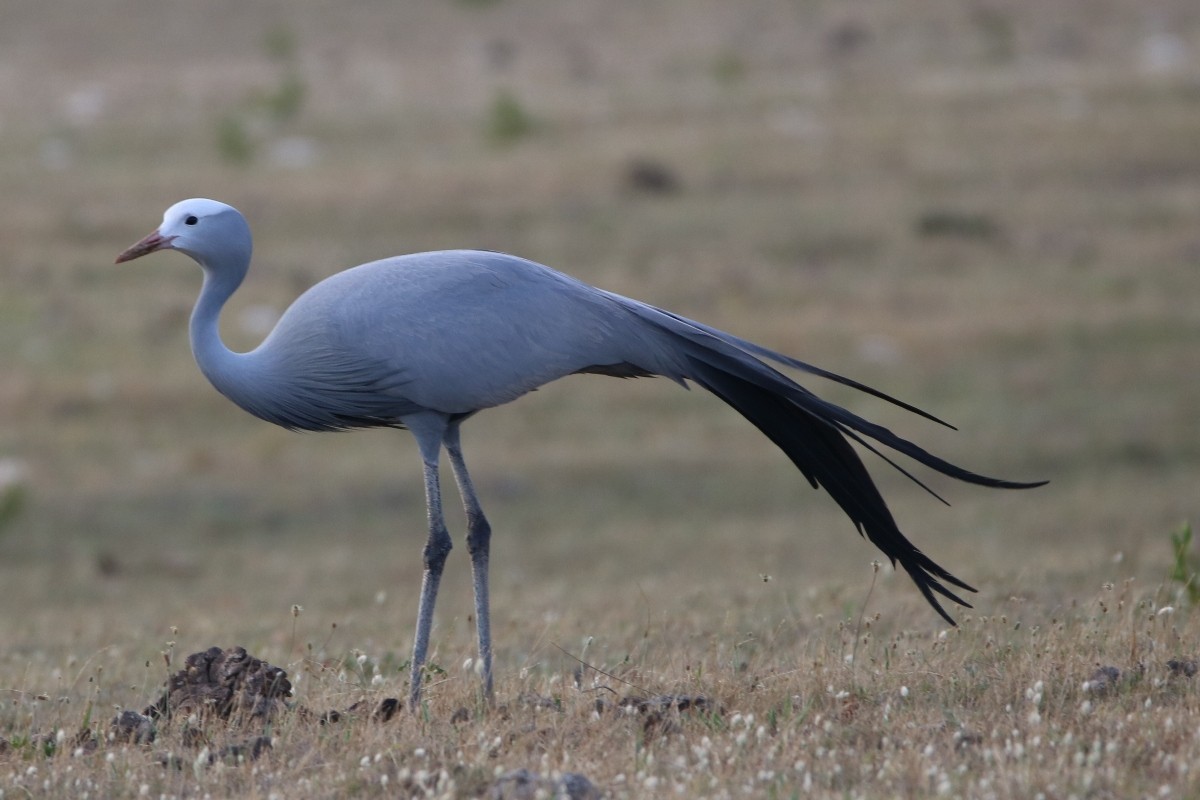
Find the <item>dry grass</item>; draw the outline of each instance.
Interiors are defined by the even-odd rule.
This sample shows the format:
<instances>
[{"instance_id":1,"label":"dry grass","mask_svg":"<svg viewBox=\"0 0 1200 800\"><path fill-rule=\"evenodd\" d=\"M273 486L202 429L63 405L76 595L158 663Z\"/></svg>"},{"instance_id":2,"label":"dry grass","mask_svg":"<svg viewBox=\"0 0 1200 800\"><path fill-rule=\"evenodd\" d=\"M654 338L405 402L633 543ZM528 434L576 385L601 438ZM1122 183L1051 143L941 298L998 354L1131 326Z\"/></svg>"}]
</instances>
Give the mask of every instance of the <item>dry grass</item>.
<instances>
[{"instance_id":1,"label":"dry grass","mask_svg":"<svg viewBox=\"0 0 1200 800\"><path fill-rule=\"evenodd\" d=\"M31 673L62 676L49 698L18 697L9 718L18 730L59 731L57 755L43 755L50 746L21 743L5 756L8 786L19 794L122 797L227 795L480 796L512 769L525 768L550 778L570 772L585 775L613 796L952 796L956 797L1107 796L1176 796L1195 783L1197 690L1185 657L1194 652L1196 625L1137 595L1128 582L1102 591L1035 625L1030 622L1031 603L1016 598L997 605L995 616L966 616L959 628L938 633L909 632L878 613L865 621L804 623L776 608L770 621L747 609L732 611L716 629L700 614L648 619L631 631L623 603L581 627L620 632L589 641L583 667L548 641L536 643L519 672L505 669L498 684L501 705L488 713L479 706L470 665L445 663L446 674L434 677L423 713L378 723L365 712L326 726L300 714L287 714L268 727L208 725L204 745L184 742L185 720L162 724L152 746L101 742L95 751L75 739L84 703L93 717L105 715L113 698L147 705L166 669L158 659L126 685L109 670L129 673L129 654L106 651L56 665L27 655ZM289 665L299 701L312 710L344 709L361 699L369 709L402 687L404 671L392 653L357 651L331 657L327 642L302 656L298 646ZM273 746L259 759L209 758L265 732ZM668 696L707 703L699 708L640 711L622 701ZM439 637L465 649L470 632L463 629ZM1120 677L1097 680L1099 666L1117 666Z\"/></svg>"},{"instance_id":2,"label":"dry grass","mask_svg":"<svg viewBox=\"0 0 1200 800\"><path fill-rule=\"evenodd\" d=\"M0 24L0 459L23 474L24 512L0 528L0 688L9 692L0 738L105 729L113 707L143 708L167 674L160 653L238 644L299 676L298 701L318 710L404 692L424 524L417 457L402 435L292 436L242 415L208 387L188 357L185 321L199 278L181 257L112 268L113 254L153 227L162 209L182 196L215 196L242 207L256 231L256 267L225 319L231 345L256 343L255 322L334 269L400 251L471 245L513 251L863 379L956 422L963 432L941 431L837 389L814 388L966 465L1007 477L1053 479L1038 493L1004 494L935 483L956 505L944 510L898 476L875 470L904 528L930 554L981 588L976 610L944 637L906 579L885 568L868 600L873 554L825 496L811 493L777 451L717 401L658 382L573 378L469 423L465 443L494 527L498 694L507 711L483 716L473 699L469 589L461 552L453 554L435 633L435 661L446 670L421 718L323 728L281 720L271 754L252 764L164 770L155 755L170 748L196 759L170 728L153 747L112 746L75 758L19 746L0 756L3 795L302 796L481 793L499 770L580 771L612 796L927 796L1030 797L1187 795L1199 725L1194 679L1170 677L1167 660L1196 658L1196 618L1162 582L1171 564L1167 532L1195 514L1200 472L1199 352L1200 170L1199 20L1188 2L1015 3L993 9L917 0L844 4L603 3L445 2L399 12L390 4L196 4L180 8L15 1ZM634 694L703 694L719 707L649 732L641 715L593 713L596 701ZM488 138L497 93L514 96L533 120L528 135L503 143ZM661 197L631 192L624 176L635 158L664 164L681 189ZM299 113L272 121L258 107L294 71L307 91ZM222 158L221 123L234 115L261 149L248 163ZM1080 688L1100 664L1129 676L1101 695ZM289 58L263 44L272 35L296 43ZM560 647L615 677L576 669ZM870 619L852 663L855 620ZM555 697L555 711L521 699Z\"/></svg>"}]
</instances>

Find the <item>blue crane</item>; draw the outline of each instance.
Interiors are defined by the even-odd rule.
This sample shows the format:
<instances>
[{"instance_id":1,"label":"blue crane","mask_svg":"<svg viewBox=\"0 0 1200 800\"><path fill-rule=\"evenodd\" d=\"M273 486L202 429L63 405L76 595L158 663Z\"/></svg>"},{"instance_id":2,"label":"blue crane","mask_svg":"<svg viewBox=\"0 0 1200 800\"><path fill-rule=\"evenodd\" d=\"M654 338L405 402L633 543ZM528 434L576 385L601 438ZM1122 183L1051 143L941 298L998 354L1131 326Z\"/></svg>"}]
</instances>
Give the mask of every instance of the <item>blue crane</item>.
<instances>
[{"instance_id":1,"label":"blue crane","mask_svg":"<svg viewBox=\"0 0 1200 800\"><path fill-rule=\"evenodd\" d=\"M199 367L216 389L251 414L291 430L334 431L373 427L407 428L415 436L423 463L428 522L409 699L412 710L418 707L438 587L452 543L443 516L438 463L445 449L465 508L484 696L491 700L493 683L488 580L490 529L466 466L460 442L460 424L481 410L507 403L553 380L580 372L622 377L663 376L685 387L689 381L715 394L777 444L814 488L824 487L865 537L908 573L933 610L954 624L936 595L970 608L955 590L977 591L926 556L903 535L851 442L876 453L928 491L923 484L876 448L878 443L955 479L991 487L1014 489L1043 485L990 478L953 465L886 429L822 399L765 362L769 361L850 386L944 425L932 415L870 387L665 310L593 287L545 266L510 255L472 250L437 251L392 257L351 268L323 280L299 296L257 348L243 354L230 351L221 341L217 322L224 304L243 282L251 262L252 236L244 216L231 206L208 199L187 199L168 208L158 229L117 256L117 264L165 249L185 253L201 266L205 280L190 319L190 344Z\"/></svg>"}]
</instances>

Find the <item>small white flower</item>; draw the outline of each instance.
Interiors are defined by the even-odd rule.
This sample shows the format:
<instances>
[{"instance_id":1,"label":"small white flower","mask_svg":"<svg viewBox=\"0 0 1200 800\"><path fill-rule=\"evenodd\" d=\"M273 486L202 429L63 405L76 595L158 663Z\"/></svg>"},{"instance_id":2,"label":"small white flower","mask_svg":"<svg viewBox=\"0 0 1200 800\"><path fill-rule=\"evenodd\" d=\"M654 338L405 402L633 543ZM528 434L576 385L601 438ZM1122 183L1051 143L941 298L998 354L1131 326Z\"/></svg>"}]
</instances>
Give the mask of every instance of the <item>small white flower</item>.
<instances>
[{"instance_id":1,"label":"small white flower","mask_svg":"<svg viewBox=\"0 0 1200 800\"><path fill-rule=\"evenodd\" d=\"M902 686L900 689L900 696L903 698L907 698L909 695L909 688L906 686Z\"/></svg>"}]
</instances>

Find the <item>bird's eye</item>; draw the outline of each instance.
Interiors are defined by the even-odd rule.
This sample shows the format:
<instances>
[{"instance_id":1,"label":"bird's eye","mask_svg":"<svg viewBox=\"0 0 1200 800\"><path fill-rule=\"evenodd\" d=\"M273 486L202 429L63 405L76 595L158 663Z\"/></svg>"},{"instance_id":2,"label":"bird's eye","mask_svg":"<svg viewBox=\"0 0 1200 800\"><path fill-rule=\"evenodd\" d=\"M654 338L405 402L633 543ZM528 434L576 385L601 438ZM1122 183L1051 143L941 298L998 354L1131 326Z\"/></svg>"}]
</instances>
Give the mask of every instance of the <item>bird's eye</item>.
<instances>
[{"instance_id":1,"label":"bird's eye","mask_svg":"<svg viewBox=\"0 0 1200 800\"><path fill-rule=\"evenodd\" d=\"M198 222L198 218L193 215L189 215L184 221L186 225L191 226L195 226Z\"/></svg>"}]
</instances>

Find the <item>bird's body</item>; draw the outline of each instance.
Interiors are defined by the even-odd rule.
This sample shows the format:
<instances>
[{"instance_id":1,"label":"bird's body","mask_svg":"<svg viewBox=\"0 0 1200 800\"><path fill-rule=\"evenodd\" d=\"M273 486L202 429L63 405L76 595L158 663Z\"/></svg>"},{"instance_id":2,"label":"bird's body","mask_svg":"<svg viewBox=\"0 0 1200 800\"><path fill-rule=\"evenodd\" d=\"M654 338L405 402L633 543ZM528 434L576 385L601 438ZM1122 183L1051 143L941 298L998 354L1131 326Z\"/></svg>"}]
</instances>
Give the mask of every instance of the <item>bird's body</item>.
<instances>
[{"instance_id":1,"label":"bird's body","mask_svg":"<svg viewBox=\"0 0 1200 800\"><path fill-rule=\"evenodd\" d=\"M626 330L613 326L613 314L630 314L620 306L620 299L535 263L503 254L479 251L446 251L395 257L358 266L321 281L298 298L259 347L238 357L240 370L261 380L238 384L227 393L233 401L266 420L294 429L327 430L400 423L404 416L426 409L459 416L506 403L552 380L595 366L619 365L628 353ZM276 385L301 388L304 398L294 410L278 407ZM220 371L209 376L223 392ZM453 307L435 300L453 296Z\"/></svg>"},{"instance_id":2,"label":"bird's body","mask_svg":"<svg viewBox=\"0 0 1200 800\"><path fill-rule=\"evenodd\" d=\"M119 263L162 249L177 249L193 257L204 269L205 282L191 319L192 348L201 370L221 393L255 416L290 429L325 431L365 427L406 427L416 436L423 460L429 526L409 700L416 704L438 586L451 543L442 516L438 466L441 450L447 451L466 511L485 692L491 694L491 649L487 576L490 531L465 466L459 442L459 424L478 411L506 403L553 380L581 371L626 377L657 375L707 388L749 420L782 449L814 487L824 487L865 535L908 573L935 610L952 623L933 593L967 605L948 585L975 591L931 560L903 536L850 441L878 452L868 438L960 480L1001 488L1038 486L984 477L948 463L887 430L823 400L765 362L772 361L857 388L938 422L934 417L871 388L668 311L599 289L542 265L506 254L467 250L411 254L368 263L331 276L300 296L258 348L244 354L230 352L219 339L220 310L245 277L251 258L251 231L234 208L210 200L192 199L171 206L158 230L118 256Z\"/></svg>"}]
</instances>

